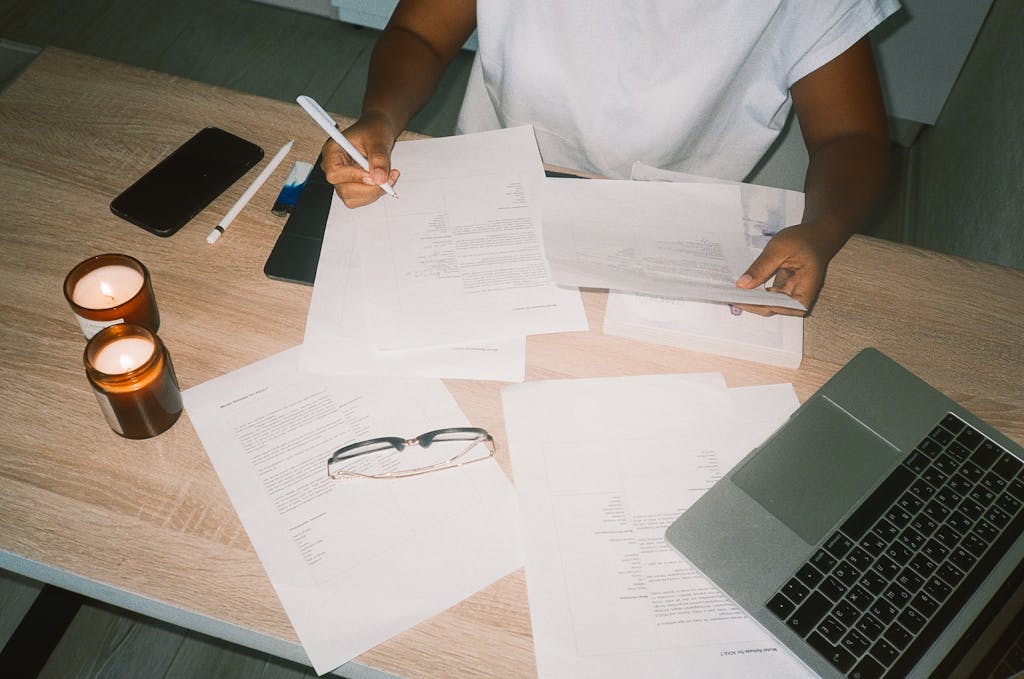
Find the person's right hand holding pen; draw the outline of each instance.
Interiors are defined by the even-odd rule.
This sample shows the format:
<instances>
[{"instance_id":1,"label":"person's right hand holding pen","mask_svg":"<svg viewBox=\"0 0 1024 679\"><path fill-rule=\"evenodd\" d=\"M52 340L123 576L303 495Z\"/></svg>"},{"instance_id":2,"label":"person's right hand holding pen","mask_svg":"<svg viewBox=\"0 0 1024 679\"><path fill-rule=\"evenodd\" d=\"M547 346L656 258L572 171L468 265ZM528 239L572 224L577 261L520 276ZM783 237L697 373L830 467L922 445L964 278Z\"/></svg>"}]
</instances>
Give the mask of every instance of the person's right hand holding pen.
<instances>
[{"instance_id":1,"label":"person's right hand holding pen","mask_svg":"<svg viewBox=\"0 0 1024 679\"><path fill-rule=\"evenodd\" d=\"M333 140L329 139L323 147L321 166L328 182L333 185L347 207L353 208L368 205L386 193L380 186L386 183L394 187L401 173L390 166L390 155L396 135L364 116L342 133L366 157L369 169L364 171L353 158Z\"/></svg>"},{"instance_id":2,"label":"person's right hand holding pen","mask_svg":"<svg viewBox=\"0 0 1024 679\"><path fill-rule=\"evenodd\" d=\"M296 100L305 111L330 137L323 150L324 158L322 165L328 180L336 186L344 199L341 188L358 181L359 193L366 194L366 187L375 187L369 195L360 196L354 201L344 200L350 208L370 203L378 197L380 190L397 199L392 183L397 180L398 173L389 170L390 151L394 137L383 139L391 141L373 143L359 135L361 149L347 136L357 132L359 124L353 125L344 133L337 129L335 121L313 98L301 94ZM366 153L367 148L371 149L375 164L371 164ZM353 164L361 172L353 172Z\"/></svg>"}]
</instances>

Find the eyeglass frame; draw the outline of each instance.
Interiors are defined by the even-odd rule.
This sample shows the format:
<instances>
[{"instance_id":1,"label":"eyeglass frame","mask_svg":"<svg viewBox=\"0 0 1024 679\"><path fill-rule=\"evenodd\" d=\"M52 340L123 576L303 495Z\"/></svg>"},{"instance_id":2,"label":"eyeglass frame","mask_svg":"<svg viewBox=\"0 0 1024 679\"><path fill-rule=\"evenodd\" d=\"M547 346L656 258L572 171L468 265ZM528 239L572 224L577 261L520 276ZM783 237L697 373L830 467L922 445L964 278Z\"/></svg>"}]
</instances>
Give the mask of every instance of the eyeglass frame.
<instances>
[{"instance_id":1,"label":"eyeglass frame","mask_svg":"<svg viewBox=\"0 0 1024 679\"><path fill-rule=\"evenodd\" d=\"M492 435L484 429L475 427L452 427L429 431L409 439L398 437L381 437L355 442L338 449L328 457L327 464L328 477L334 480L359 479L385 479L404 478L457 467L492 458L495 454L495 445ZM470 444L455 455L444 460L425 467L420 467L402 472L392 472L372 475L346 471L331 472L331 464L389 450L401 453L408 447L416 446L426 449L433 443L437 437L448 433L458 433L475 434L475 438L463 440ZM481 442L488 449L488 455L468 461L455 462ZM387 444L380 447L353 453L345 454L350 451L375 444Z\"/></svg>"}]
</instances>

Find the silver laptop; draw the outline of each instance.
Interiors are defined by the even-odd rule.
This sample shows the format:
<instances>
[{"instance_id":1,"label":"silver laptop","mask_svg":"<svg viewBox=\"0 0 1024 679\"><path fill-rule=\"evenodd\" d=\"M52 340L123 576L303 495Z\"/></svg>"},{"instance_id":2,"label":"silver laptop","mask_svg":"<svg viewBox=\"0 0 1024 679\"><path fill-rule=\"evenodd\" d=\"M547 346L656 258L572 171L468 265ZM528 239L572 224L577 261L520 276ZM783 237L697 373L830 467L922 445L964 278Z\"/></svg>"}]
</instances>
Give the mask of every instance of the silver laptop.
<instances>
[{"instance_id":1,"label":"silver laptop","mask_svg":"<svg viewBox=\"0 0 1024 679\"><path fill-rule=\"evenodd\" d=\"M1024 449L876 350L863 350L796 411L793 416L669 527L665 539L815 672L824 677L968 676L983 659L986 643L997 638L997 629L1020 623L1016 616L1024 590L1024 537Z\"/></svg>"}]
</instances>

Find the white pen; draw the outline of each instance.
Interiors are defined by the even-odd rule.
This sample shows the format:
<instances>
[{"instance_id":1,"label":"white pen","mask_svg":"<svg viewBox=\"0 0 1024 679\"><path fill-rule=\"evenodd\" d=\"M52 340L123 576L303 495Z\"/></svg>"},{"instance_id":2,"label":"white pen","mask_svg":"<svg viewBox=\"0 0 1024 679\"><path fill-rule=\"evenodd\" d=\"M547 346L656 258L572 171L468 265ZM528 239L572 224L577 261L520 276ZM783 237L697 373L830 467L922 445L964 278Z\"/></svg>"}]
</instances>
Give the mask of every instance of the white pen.
<instances>
[{"instance_id":1,"label":"white pen","mask_svg":"<svg viewBox=\"0 0 1024 679\"><path fill-rule=\"evenodd\" d=\"M206 239L209 244L216 242L235 218L262 186L291 150L294 141L289 141L280 149L226 214L209 234Z\"/></svg>"},{"instance_id":2,"label":"white pen","mask_svg":"<svg viewBox=\"0 0 1024 679\"><path fill-rule=\"evenodd\" d=\"M336 123L324 109L313 99L305 95L301 95L295 100L309 115L335 142L339 144L354 161L365 171L369 172L369 164L367 160L343 134L337 127ZM379 187L393 197L398 197L390 183L386 182Z\"/></svg>"}]
</instances>

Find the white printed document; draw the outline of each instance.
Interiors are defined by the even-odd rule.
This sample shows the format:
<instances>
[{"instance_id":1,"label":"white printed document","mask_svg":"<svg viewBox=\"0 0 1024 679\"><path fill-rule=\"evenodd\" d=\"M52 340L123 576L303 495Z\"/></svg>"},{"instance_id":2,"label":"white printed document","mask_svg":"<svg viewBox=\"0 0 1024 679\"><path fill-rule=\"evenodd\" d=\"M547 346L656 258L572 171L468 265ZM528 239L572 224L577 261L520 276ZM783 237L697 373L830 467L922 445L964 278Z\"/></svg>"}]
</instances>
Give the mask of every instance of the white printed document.
<instances>
[{"instance_id":1,"label":"white printed document","mask_svg":"<svg viewBox=\"0 0 1024 679\"><path fill-rule=\"evenodd\" d=\"M669 524L745 454L784 421L799 404L790 384L727 389L721 376L662 375L652 376L531 382L502 388L509 445L520 503L528 592L539 676L543 679L561 677L616 678L628 676L810 677L805 667L665 542L664 533Z\"/></svg>"},{"instance_id":2,"label":"white printed document","mask_svg":"<svg viewBox=\"0 0 1024 679\"><path fill-rule=\"evenodd\" d=\"M460 344L554 332L587 330L587 323L578 289L556 287L548 270L541 230L541 203L544 174L532 127L528 126L460 136L402 142L395 145L391 163L403 173L396 187L399 199L384 198L358 210L358 244L367 322L377 349L389 350Z\"/></svg>"},{"instance_id":3,"label":"white printed document","mask_svg":"<svg viewBox=\"0 0 1024 679\"><path fill-rule=\"evenodd\" d=\"M603 334L627 337L637 340L748 360L794 369L798 368L802 360L803 340L803 317L779 314L767 317L751 313L733 315L727 304L667 298L625 293L609 292L603 324Z\"/></svg>"},{"instance_id":4,"label":"white printed document","mask_svg":"<svg viewBox=\"0 0 1024 679\"><path fill-rule=\"evenodd\" d=\"M376 342L367 324L365 307L366 301L362 279L360 259L355 251L357 222L361 209L347 209L338 196L334 195L326 227L308 314L300 365L303 371L338 374L476 379L521 382L525 375L525 337L457 346L447 346L405 350L383 351L375 349Z\"/></svg>"},{"instance_id":5,"label":"white printed document","mask_svg":"<svg viewBox=\"0 0 1024 679\"><path fill-rule=\"evenodd\" d=\"M553 280L561 284L696 300L767 305L804 309L802 304L785 294L759 289L745 290L734 284L756 257L759 250L752 251L744 220L740 186L726 183L681 183L555 178L544 181L544 241Z\"/></svg>"},{"instance_id":6,"label":"white printed document","mask_svg":"<svg viewBox=\"0 0 1024 679\"><path fill-rule=\"evenodd\" d=\"M511 483L493 459L407 478L338 481L327 478L327 456L345 444L383 436L410 438L435 429L469 425L457 405L440 380L407 380L303 374L298 370L299 350L295 348L184 391L185 408L317 674L328 672L400 632L448 608L521 566L516 499Z\"/></svg>"}]
</instances>

